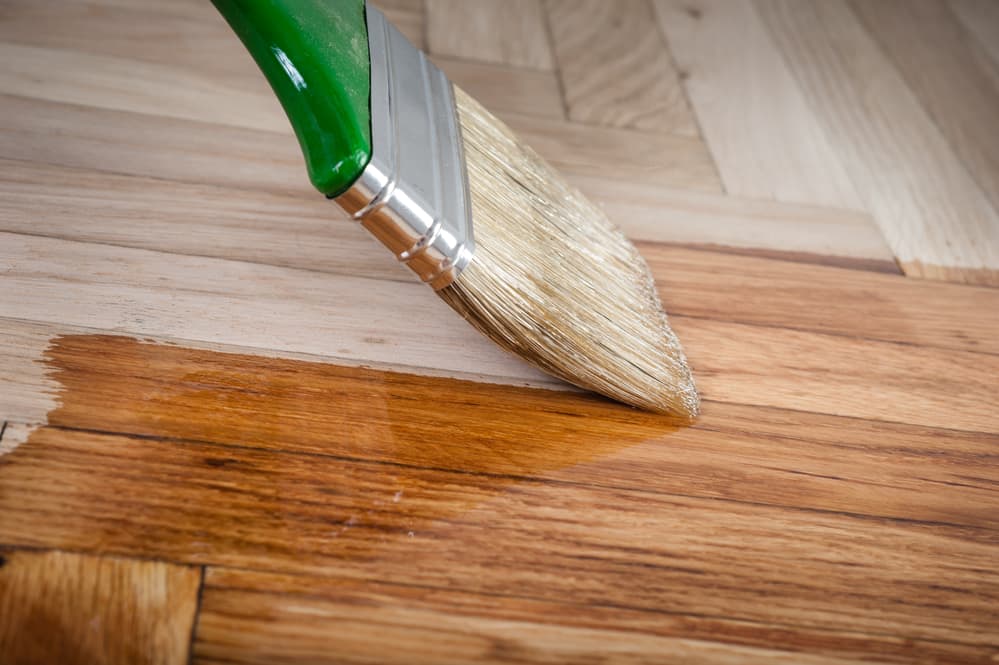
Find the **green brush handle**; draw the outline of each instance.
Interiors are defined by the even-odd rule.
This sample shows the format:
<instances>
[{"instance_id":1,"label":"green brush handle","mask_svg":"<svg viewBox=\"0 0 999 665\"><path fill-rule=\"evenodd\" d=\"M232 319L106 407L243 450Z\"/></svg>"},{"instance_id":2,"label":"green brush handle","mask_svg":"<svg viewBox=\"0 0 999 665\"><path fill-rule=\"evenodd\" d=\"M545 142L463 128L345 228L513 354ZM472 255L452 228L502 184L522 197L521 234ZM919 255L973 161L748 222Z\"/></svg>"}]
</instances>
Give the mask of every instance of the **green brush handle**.
<instances>
[{"instance_id":1,"label":"green brush handle","mask_svg":"<svg viewBox=\"0 0 999 665\"><path fill-rule=\"evenodd\" d=\"M252 55L281 102L299 140L312 184L326 196L335 196L347 189L361 173L371 157L369 90L370 86L369 55L363 0L212 0L215 5Z\"/></svg>"}]
</instances>

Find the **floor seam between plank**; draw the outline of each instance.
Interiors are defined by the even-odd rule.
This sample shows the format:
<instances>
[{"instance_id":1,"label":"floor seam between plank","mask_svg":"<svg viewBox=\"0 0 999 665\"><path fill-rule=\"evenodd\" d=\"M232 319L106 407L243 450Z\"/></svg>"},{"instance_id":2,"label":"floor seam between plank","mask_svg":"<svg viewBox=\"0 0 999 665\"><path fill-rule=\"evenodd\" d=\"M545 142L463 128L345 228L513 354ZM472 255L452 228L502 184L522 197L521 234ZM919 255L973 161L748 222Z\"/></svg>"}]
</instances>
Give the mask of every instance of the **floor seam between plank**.
<instances>
[{"instance_id":1,"label":"floor seam between plank","mask_svg":"<svg viewBox=\"0 0 999 665\"><path fill-rule=\"evenodd\" d=\"M195 644L197 636L197 631L203 605L203 599L205 587L206 569L207 565L200 565L199 580L195 609L192 619L191 629L189 634L188 665L193 665L195 656Z\"/></svg>"}]
</instances>

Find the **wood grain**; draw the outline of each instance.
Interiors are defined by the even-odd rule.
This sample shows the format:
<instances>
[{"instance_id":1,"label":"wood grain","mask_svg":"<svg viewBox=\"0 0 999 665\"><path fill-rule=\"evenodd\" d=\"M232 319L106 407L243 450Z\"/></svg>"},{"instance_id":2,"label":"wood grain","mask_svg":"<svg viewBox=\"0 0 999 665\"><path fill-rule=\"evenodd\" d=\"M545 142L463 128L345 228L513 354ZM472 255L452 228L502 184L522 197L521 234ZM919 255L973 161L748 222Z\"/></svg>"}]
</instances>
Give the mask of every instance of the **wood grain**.
<instances>
[{"instance_id":1,"label":"wood grain","mask_svg":"<svg viewBox=\"0 0 999 665\"><path fill-rule=\"evenodd\" d=\"M508 630L550 636L535 648L590 648L594 634L626 644L637 656L652 658L673 639L710 662L773 656L753 649L804 648L830 658L986 661L996 647L995 502L995 437L777 412L711 404L701 424L678 431L669 421L588 396L450 381L161 346L119 338L76 336L56 340L46 359L61 387L60 406L20 449L1 459L0 541L41 546L51 543L188 562L270 570L282 576L232 573L206 595L206 628L195 651L207 658L254 658L254 649L291 649L291 659L326 643L357 659L365 650L349 639L316 632L318 617L334 620L354 604L358 631L379 616L398 640L459 624L443 615L459 607L471 617L456 648L473 650L508 621ZM451 410L422 418L428 393L452 404ZM433 659L438 642L412 646L422 658ZM94 432L96 424L134 434Z\"/></svg>"},{"instance_id":2,"label":"wood grain","mask_svg":"<svg viewBox=\"0 0 999 665\"><path fill-rule=\"evenodd\" d=\"M410 370L536 385L552 385L553 380L499 350L459 320L424 285L396 283L253 264L3 233L0 253L11 288L0 294L0 304L8 317L255 348L264 353L306 354L387 368L407 366ZM714 399L893 421L990 431L999 426L991 414L982 414L981 404L995 403L991 377L999 370L999 356L829 335L844 325L824 323L822 313L796 331L779 299L765 326L734 323L721 306L718 321L674 317L673 322L685 343L703 394ZM988 336L989 324L977 324L970 302L991 302L992 290L970 290L952 294L969 298L959 306L943 310L967 315L969 333L950 323L928 325L925 335L943 337L942 346L953 346L962 335ZM896 311L897 329L912 325L922 308L910 303L908 313ZM853 316L865 299L862 286L853 300L844 300L843 310ZM410 321L425 320L424 336L413 337ZM801 288L797 306L807 309L812 294ZM717 270L724 270L735 259L721 254ZM656 267L669 265L647 252ZM808 265L787 263L793 269L809 271ZM669 291L663 290L664 301L672 308ZM75 282L71 292L62 287L67 281ZM763 290L774 287L763 280Z\"/></svg>"},{"instance_id":3,"label":"wood grain","mask_svg":"<svg viewBox=\"0 0 999 665\"><path fill-rule=\"evenodd\" d=\"M546 7L558 67L570 119L578 122L672 133L696 137L698 130L667 48L656 26L650 3L646 0L628 0L610 3L599 0L547 0Z\"/></svg>"},{"instance_id":4,"label":"wood grain","mask_svg":"<svg viewBox=\"0 0 999 665\"><path fill-rule=\"evenodd\" d=\"M999 82L981 67L976 55L977 46L946 5L936 0L896 1L885 2L852 2L851 6L895 64L907 83L977 183L989 198L993 208L999 209L999 135L995 124L999 105Z\"/></svg>"},{"instance_id":5,"label":"wood grain","mask_svg":"<svg viewBox=\"0 0 999 665\"><path fill-rule=\"evenodd\" d=\"M732 248L770 249L787 254L800 253L809 254L814 261L832 260L836 257L869 261L867 265L881 270L896 271L893 255L872 218L868 214L851 211L736 197L675 187L662 187L618 180L602 176L567 173L569 181L602 207L611 219L634 239L663 243L698 244Z\"/></svg>"},{"instance_id":6,"label":"wood grain","mask_svg":"<svg viewBox=\"0 0 999 665\"><path fill-rule=\"evenodd\" d=\"M52 349L51 363L69 362L62 402L70 406L2 462L6 491L1 497L3 540L31 544L54 542L123 553L142 551L174 560L346 577L553 603L651 612L757 624L814 633L891 634L933 643L933 650L983 654L994 645L994 601L999 583L989 566L995 545L994 528L987 526L991 470L976 468L983 499L949 504L951 519L973 525L879 519L874 530L863 515L841 512L779 509L754 502L727 502L649 490L643 480L672 474L638 464L621 465L638 476L623 485L599 474L603 457L641 441L648 452L659 450L676 435L667 420L639 414L592 398L583 400L596 411L585 421L563 412L579 399L565 394L495 387L532 404L541 419L514 430L496 425L487 437L495 452L485 458L463 452L465 435L480 429L461 411L441 424L452 436L428 437L426 427L456 407L452 399L427 412L426 400L398 399L396 390L411 390L391 377L359 374L363 390L331 393L301 377L302 365L270 365L285 377L260 372L255 360L195 354L181 361L182 385L162 374L157 397L145 394L145 424L160 435L127 436L97 433L70 425L83 405L76 402L90 388L70 365L79 361L99 371L103 359L87 351L88 339L66 339ZM178 422L174 399L190 399L219 414L218 404L237 406L261 391L286 395L289 403L311 389L326 395L326 423L310 410L311 428L290 428L295 415L284 410L277 430L235 413L225 420ZM90 339L109 359L144 352L147 359L184 356L186 350ZM620 435L571 437L563 442L541 433L574 422L587 433L602 422ZM321 450L307 455L278 449L286 432L311 433ZM233 425L244 432L254 427L269 449L206 443L233 435ZM538 475L573 474L588 459L600 483L541 481ZM113 368L107 366L101 383L123 395L137 395ZM384 451L390 463L357 460L340 446ZM440 464L466 466L462 459L478 460L478 469L498 464L492 471L446 471ZM196 440L174 438L176 427L200 427ZM409 466L414 446L421 448L429 464ZM489 545L500 536L509 546L499 559ZM532 455L532 442L542 442L557 454ZM344 416L355 424L344 430L335 420ZM70 515L58 510L68 501L77 508ZM511 423L517 413L492 410ZM868 492L867 505L878 511L878 501ZM516 477L499 471L520 464ZM503 575L483 574L499 564ZM426 384L410 388L425 396Z\"/></svg>"},{"instance_id":7,"label":"wood grain","mask_svg":"<svg viewBox=\"0 0 999 665\"><path fill-rule=\"evenodd\" d=\"M96 172L146 176L196 184L221 184L245 190L287 193L313 199L315 194L308 181L302 156L298 146L283 134L192 121L0 95L0 151L5 159L71 166Z\"/></svg>"},{"instance_id":8,"label":"wood grain","mask_svg":"<svg viewBox=\"0 0 999 665\"><path fill-rule=\"evenodd\" d=\"M702 141L688 137L665 134L654 134L623 129L556 121L546 118L501 112L500 117L529 145L561 172L605 178L617 182L637 183L648 186L685 188L697 191L721 192L721 185L711 157Z\"/></svg>"},{"instance_id":9,"label":"wood grain","mask_svg":"<svg viewBox=\"0 0 999 665\"><path fill-rule=\"evenodd\" d=\"M294 360L281 360L152 344L119 336L75 334L51 336L51 345L40 359L56 388L47 418L49 426L93 431L108 430L138 437L211 441L230 446L334 456L377 463L579 483L789 507L785 486L793 480L798 508L859 514L890 519L913 519L973 527L998 525L985 481L967 481L976 462L988 476L993 469L995 436L711 403L695 427L678 429L668 419L634 411L592 396L486 384L476 384ZM428 394L448 396L452 411L408 424L396 417ZM733 469L705 479L701 464ZM938 466L936 448L953 457L956 466ZM521 409L538 414L530 423L518 418ZM477 422L494 422L493 429L475 428ZM924 492L927 483L941 485L935 493ZM909 454L894 458L903 442ZM665 463L671 473L654 472ZM460 443L447 433L461 432ZM981 502L964 506L962 498ZM310 428L298 426L307 416ZM879 501L870 501L875 487Z\"/></svg>"},{"instance_id":10,"label":"wood grain","mask_svg":"<svg viewBox=\"0 0 999 665\"><path fill-rule=\"evenodd\" d=\"M8 0L0 11L0 555L0 659L7 663L12 625L30 661L139 662L271 663L388 662L992 663L999 652L999 500L998 289L904 278L899 272L952 281L993 283L996 216L988 194L999 74L994 3L953 0L932 4L697 0L603 3L580 0L375 0L461 86L508 122L640 244L705 397L702 417L690 428L579 392L536 373L482 340L309 187L299 150L265 80L212 6L199 0L70 0L59 4ZM72 630L38 625L38 604Z\"/></svg>"},{"instance_id":11,"label":"wood grain","mask_svg":"<svg viewBox=\"0 0 999 665\"><path fill-rule=\"evenodd\" d=\"M279 190L248 192L226 185L189 184L161 178L99 173L89 169L0 159L0 190L7 204L0 209L0 230L27 234L158 250L179 254L208 256L411 283L410 272L388 259L385 250L327 201L306 191L302 196L290 196ZM777 250L782 256L813 263L845 260L846 264L885 271L897 271L893 258L872 220L863 214L745 199L635 183L613 182L601 177L570 175L571 182L604 208L609 217L632 238L647 241ZM288 167L288 180L295 178L295 169Z\"/></svg>"},{"instance_id":12,"label":"wood grain","mask_svg":"<svg viewBox=\"0 0 999 665\"><path fill-rule=\"evenodd\" d=\"M197 568L157 562L86 556L64 552L0 551L0 657L9 665L44 663L129 665L133 664L180 665L188 662L189 644L202 574Z\"/></svg>"},{"instance_id":13,"label":"wood grain","mask_svg":"<svg viewBox=\"0 0 999 665\"><path fill-rule=\"evenodd\" d=\"M122 61L132 61L138 69L149 63L167 67L176 77L178 72L186 72L194 78L210 78L227 87L264 91L268 87L259 70L222 17L210 4L189 0L175 0L165 3L154 0L69 0L60 3L36 2L32 0L4 0L4 11L0 16L0 42L37 47L58 51L112 57L112 61L123 67ZM154 89L156 80L144 81L146 90ZM93 72L92 76L107 76L109 72ZM63 76L66 72L52 72L56 76Z\"/></svg>"},{"instance_id":14,"label":"wood grain","mask_svg":"<svg viewBox=\"0 0 999 665\"><path fill-rule=\"evenodd\" d=\"M857 662L850 658L820 657L747 644L759 639L762 630L754 625L742 629L737 622L658 615L650 618L618 608L592 608L517 598L480 596L451 590L426 590L409 586L336 579L252 573L216 568L210 569L195 654L200 663L332 663L355 662L408 663L527 663L586 662L597 652L602 662L621 663L658 662L665 653L688 664L785 663L805 664ZM861 654L900 651L874 637L848 645L848 637L817 634L811 639ZM677 625L702 623L700 638L682 637ZM977 650L951 646L944 653L980 659ZM933 644L919 643L925 654L943 655ZM552 619L540 626L531 617L545 613Z\"/></svg>"},{"instance_id":15,"label":"wood grain","mask_svg":"<svg viewBox=\"0 0 999 665\"><path fill-rule=\"evenodd\" d=\"M380 0L372 3L384 13L386 17L406 38L418 48L425 51L427 47L425 15L423 0Z\"/></svg>"},{"instance_id":16,"label":"wood grain","mask_svg":"<svg viewBox=\"0 0 999 665\"><path fill-rule=\"evenodd\" d=\"M291 134L291 127L276 97L263 85L254 85L250 91L193 72L162 65L82 52L20 45L0 42L0 58L5 64L0 70L0 89L6 94L29 97L51 101L128 111Z\"/></svg>"},{"instance_id":17,"label":"wood grain","mask_svg":"<svg viewBox=\"0 0 999 665\"><path fill-rule=\"evenodd\" d=\"M279 190L257 191L249 199L246 190L228 185L189 184L163 178L95 172L91 169L0 159L0 189L7 204L0 209L0 230L28 234L159 250L179 254L208 256L405 282L413 281L408 272L386 258L385 251L323 198L306 193L292 197ZM570 175L570 180L601 207L631 238L648 241L774 250L812 262L830 262L838 258L862 260L846 263L888 271L896 270L893 258L872 220L863 214L731 197L631 183L615 182L596 176ZM295 169L288 165L288 180L295 178Z\"/></svg>"},{"instance_id":18,"label":"wood grain","mask_svg":"<svg viewBox=\"0 0 999 665\"><path fill-rule=\"evenodd\" d=\"M858 210L864 206L829 138L813 113L749 0L656 0L656 7L660 26L677 61L703 133L722 178L727 194Z\"/></svg>"},{"instance_id":19,"label":"wood grain","mask_svg":"<svg viewBox=\"0 0 999 665\"><path fill-rule=\"evenodd\" d=\"M309 184L298 145L288 136L272 132L0 95L0 154L7 159L42 162L115 173L143 175L198 184L216 184L269 192L291 193L314 199L316 195ZM670 186L718 193L721 189L710 156L701 142L684 137L648 134L613 128L597 128L526 114L499 111L499 116L525 138L545 158L560 169L573 173L599 175L608 173L600 159L614 163L613 179L661 187ZM49 140L58 130L59 142Z\"/></svg>"},{"instance_id":20,"label":"wood grain","mask_svg":"<svg viewBox=\"0 0 999 665\"><path fill-rule=\"evenodd\" d=\"M426 4L429 53L434 54L534 69L551 70L555 67L544 21L540 0L427 0Z\"/></svg>"},{"instance_id":21,"label":"wood grain","mask_svg":"<svg viewBox=\"0 0 999 665\"><path fill-rule=\"evenodd\" d=\"M558 78L553 72L510 67L496 64L475 62L435 55L432 60L455 84L465 90L484 106L494 113L511 112L562 119L564 111Z\"/></svg>"},{"instance_id":22,"label":"wood grain","mask_svg":"<svg viewBox=\"0 0 999 665\"><path fill-rule=\"evenodd\" d=\"M254 348L263 353L288 353L337 358L344 363L399 367L409 363L432 373L547 385L558 382L505 352L460 320L433 292L420 282L391 282L255 264L93 244L85 244L14 234L0 234L0 260L7 288L0 291L3 313L9 317L95 328L128 331L141 335L184 339ZM426 322L421 335L413 335L413 320ZM78 281L71 290L57 285L67 279ZM26 261L33 254L39 261Z\"/></svg>"},{"instance_id":23,"label":"wood grain","mask_svg":"<svg viewBox=\"0 0 999 665\"><path fill-rule=\"evenodd\" d=\"M935 347L992 354L999 354L999 342L993 332L999 324L999 296L995 289L938 283L920 285L899 276L827 266L805 265L787 262L639 243L650 265L667 307L671 314L800 330L916 346Z\"/></svg>"},{"instance_id":24,"label":"wood grain","mask_svg":"<svg viewBox=\"0 0 999 665\"><path fill-rule=\"evenodd\" d=\"M827 132L838 137L837 148L850 175L907 274L939 278L934 266L968 269L961 274L963 281L992 284L999 264L999 216L895 68L844 2L805 3L762 0L756 6Z\"/></svg>"}]
</instances>

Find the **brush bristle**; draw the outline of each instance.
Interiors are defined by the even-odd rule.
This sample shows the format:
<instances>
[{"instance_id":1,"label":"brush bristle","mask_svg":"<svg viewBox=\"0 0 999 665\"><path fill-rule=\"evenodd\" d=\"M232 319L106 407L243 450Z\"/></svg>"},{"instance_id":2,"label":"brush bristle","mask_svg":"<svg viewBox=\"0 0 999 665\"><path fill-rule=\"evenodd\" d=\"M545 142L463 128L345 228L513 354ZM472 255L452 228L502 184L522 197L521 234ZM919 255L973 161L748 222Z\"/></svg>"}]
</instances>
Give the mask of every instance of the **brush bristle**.
<instances>
[{"instance_id":1,"label":"brush bristle","mask_svg":"<svg viewBox=\"0 0 999 665\"><path fill-rule=\"evenodd\" d=\"M697 414L698 398L682 348L668 324L648 267L636 249L597 207L567 183L531 149L519 141L507 127L458 88L455 92L467 166L476 249L473 260L452 285L438 292L447 303L492 340L554 376L633 406L688 418Z\"/></svg>"}]
</instances>

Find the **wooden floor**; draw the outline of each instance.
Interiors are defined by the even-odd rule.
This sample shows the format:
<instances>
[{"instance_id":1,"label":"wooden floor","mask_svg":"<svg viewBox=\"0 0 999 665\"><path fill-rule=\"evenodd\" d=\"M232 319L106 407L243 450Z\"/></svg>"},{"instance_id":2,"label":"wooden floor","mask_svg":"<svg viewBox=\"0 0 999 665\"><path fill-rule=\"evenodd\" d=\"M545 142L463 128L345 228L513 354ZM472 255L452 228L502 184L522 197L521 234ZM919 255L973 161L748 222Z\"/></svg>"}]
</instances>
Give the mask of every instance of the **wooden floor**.
<instances>
[{"instance_id":1,"label":"wooden floor","mask_svg":"<svg viewBox=\"0 0 999 665\"><path fill-rule=\"evenodd\" d=\"M647 257L704 399L702 418L688 427L572 390L490 346L311 189L288 123L255 66L208 2L197 0L2 0L0 21L0 663L849 663L853 662L994 663L999 659L999 77L999 2L984 0L382 0L384 10L452 78L512 126L625 229Z\"/></svg>"}]
</instances>

